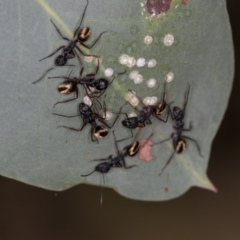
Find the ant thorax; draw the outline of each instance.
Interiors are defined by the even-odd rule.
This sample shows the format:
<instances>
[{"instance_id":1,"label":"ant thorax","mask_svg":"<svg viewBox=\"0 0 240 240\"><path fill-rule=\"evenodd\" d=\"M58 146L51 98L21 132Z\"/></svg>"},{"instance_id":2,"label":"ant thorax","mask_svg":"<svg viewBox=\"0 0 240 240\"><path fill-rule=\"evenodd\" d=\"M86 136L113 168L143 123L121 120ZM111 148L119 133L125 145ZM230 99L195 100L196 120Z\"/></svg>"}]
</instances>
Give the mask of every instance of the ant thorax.
<instances>
[{"instance_id":1,"label":"ant thorax","mask_svg":"<svg viewBox=\"0 0 240 240\"><path fill-rule=\"evenodd\" d=\"M140 123L142 123L146 122L147 119L150 118L153 113L153 108L151 106L147 106L145 107L144 107L140 113L139 117L138 119Z\"/></svg>"}]
</instances>

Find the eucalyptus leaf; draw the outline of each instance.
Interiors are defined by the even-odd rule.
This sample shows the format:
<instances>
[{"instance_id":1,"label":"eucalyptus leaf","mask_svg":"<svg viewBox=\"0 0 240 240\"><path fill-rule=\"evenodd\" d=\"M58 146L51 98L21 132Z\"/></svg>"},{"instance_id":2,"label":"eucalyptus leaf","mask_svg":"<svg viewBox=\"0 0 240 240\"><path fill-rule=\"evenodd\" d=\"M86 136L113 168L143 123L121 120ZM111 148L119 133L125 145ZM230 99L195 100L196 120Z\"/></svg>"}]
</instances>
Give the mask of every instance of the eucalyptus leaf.
<instances>
[{"instance_id":1,"label":"eucalyptus leaf","mask_svg":"<svg viewBox=\"0 0 240 240\"><path fill-rule=\"evenodd\" d=\"M161 176L158 175L173 151L172 141L151 147L155 159L150 161L139 160L137 156L133 158L127 157L125 162L129 165L135 164L139 166L131 169L115 168L105 175L105 186L110 187L126 197L141 200L168 200L179 196L191 187L196 186L217 191L206 175L206 171L212 143L226 109L233 79L233 47L225 0L188 0L183 4L181 0L172 0L169 10L157 16L151 16L145 8L146 2L137 0L126 1L90 0L84 21L84 26L89 26L93 32L86 44L91 44L101 32L107 31L90 51L81 47L85 53L101 56L102 64L97 77L105 77L105 69L113 69L115 74L126 70L126 74L118 76L106 92L106 103L108 111L117 112L124 103L128 89L134 90L139 98L143 99L149 96L156 96L160 100L166 78L171 81L166 86L167 102L174 102L170 105L182 107L187 84L192 85L184 121L187 128L192 120L193 128L187 135L197 140L204 158L200 156L193 142L187 140L187 149L181 154L176 154ZM68 115L78 114L78 104L86 94L81 89L79 100L51 108L55 102L67 99L56 91L57 86L63 79L45 79L36 84L30 84L35 80L48 68L52 66L56 56L40 62L38 60L46 56L58 47L68 43L60 38L50 21L51 18L65 35L70 38L81 17L86 1L72 0L64 1L52 0L20 1L4 1L1 8L0 21L2 39L0 60L1 72L0 104L1 108L0 151L0 174L32 185L56 191L64 190L80 183L102 185L102 175L96 172L86 178L80 176L92 172L97 163L89 160L104 158L116 153L111 129L107 137L99 140L99 144L91 142L89 125L81 133L57 127L63 125L79 128L83 121L79 118L69 119L52 115L52 112ZM152 117L152 125L141 130L138 139L146 138L154 131L153 142L169 138L174 129L171 118L166 124ZM121 122L125 116L121 116L114 128L118 140L130 136L130 131L122 126ZM85 74L94 72L96 67L94 60L89 64L82 56ZM68 75L69 67L57 67L48 76ZM129 76L137 71L143 81L136 84ZM120 59L127 55L133 59L128 66L120 63ZM77 58L68 62L76 65L71 75L77 75L79 71ZM133 138L119 143L120 150L132 142ZM156 79L156 87L148 88L148 79ZM137 111L127 104L123 109L129 114ZM141 104L136 108L141 109ZM114 115L109 124L113 121Z\"/></svg>"}]
</instances>

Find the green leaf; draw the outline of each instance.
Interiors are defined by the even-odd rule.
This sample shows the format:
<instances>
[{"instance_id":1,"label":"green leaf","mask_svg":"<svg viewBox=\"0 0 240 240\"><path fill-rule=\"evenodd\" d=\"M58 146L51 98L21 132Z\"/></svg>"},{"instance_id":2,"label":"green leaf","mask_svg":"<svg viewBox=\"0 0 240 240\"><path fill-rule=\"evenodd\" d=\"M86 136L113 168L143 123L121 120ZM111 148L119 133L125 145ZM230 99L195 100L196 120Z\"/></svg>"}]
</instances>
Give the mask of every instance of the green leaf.
<instances>
[{"instance_id":1,"label":"green leaf","mask_svg":"<svg viewBox=\"0 0 240 240\"><path fill-rule=\"evenodd\" d=\"M212 142L226 109L233 79L233 47L225 0L210 1L189 0L185 6L181 0L173 0L170 9L160 16L151 16L144 9L145 2L137 0L125 1L91 0L83 23L92 29L92 36L86 44L93 42L102 31L107 31L89 53L102 57L102 64L98 77L104 77L104 69L111 68L117 73L127 70L126 74L117 77L107 91L106 104L109 111L117 112L124 103L126 94L130 88L142 99L148 96L157 96L160 100L164 82L169 73L174 73L174 78L167 86L167 101L181 108L188 82L191 86L191 90L184 120L186 128L193 122L193 130L185 134L198 141L204 158L200 156L193 142L187 140L187 149L181 154L176 154L161 176L158 175L173 151L171 141L152 147L152 154L157 158L147 162L136 158L126 157L127 165L135 164L139 166L131 169L115 168L105 175L105 185L114 189L119 193L130 198L142 200L167 200L181 195L193 185L216 191L206 175L206 171ZM72 32L80 20L86 1L23 0L21 1L5 1L1 11L1 74L0 103L1 107L0 152L0 174L32 185L57 191L66 189L83 182L100 185L102 181L102 175L96 172L86 178L80 176L92 171L97 163L89 160L103 158L116 153L113 141L112 129L106 138L100 140L99 144L91 142L89 125L80 133L61 128L57 129L60 124L79 128L83 121L79 118L69 119L52 115L52 111L67 115L77 114L79 104L85 92L81 90L79 100L52 108L54 103L68 98L56 92L56 87L62 80L50 80L46 78L37 84L30 84L35 80L48 68L53 65L54 57L41 62L37 61L49 54L59 46L66 44L58 35L50 22L51 18L66 36L72 37ZM138 138L146 138L155 127L154 142L170 137L173 131L171 118L166 124L152 118L153 125L143 129ZM146 62L144 67L122 65L119 60L123 53L135 59L144 58ZM125 116L121 116L114 129L118 139L130 136L130 131L122 126L121 122ZM143 83L136 84L129 77L131 71L136 71L143 76ZM48 76L67 75L70 70L66 67L54 69ZM167 34L173 35L174 41L171 46L165 46L164 41ZM95 64L84 62L86 73L94 72ZM151 78L157 79L156 86L150 89L146 83ZM152 59L156 59L156 66L150 69L147 62ZM151 44L144 44L144 38L149 35L153 40ZM120 150L134 139L119 143ZM135 111L129 106L125 106L124 111L130 113ZM77 76L79 70L77 66L73 74ZM76 58L71 63L78 65Z\"/></svg>"}]
</instances>

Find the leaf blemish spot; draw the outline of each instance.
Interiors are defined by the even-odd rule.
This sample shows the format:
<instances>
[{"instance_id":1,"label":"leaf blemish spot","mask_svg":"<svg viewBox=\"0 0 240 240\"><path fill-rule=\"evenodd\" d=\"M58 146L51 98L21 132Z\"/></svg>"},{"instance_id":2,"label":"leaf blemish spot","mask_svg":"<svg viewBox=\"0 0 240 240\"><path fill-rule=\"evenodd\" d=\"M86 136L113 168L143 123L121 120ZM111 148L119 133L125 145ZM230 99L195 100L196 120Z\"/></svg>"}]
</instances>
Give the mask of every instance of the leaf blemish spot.
<instances>
[{"instance_id":1,"label":"leaf blemish spot","mask_svg":"<svg viewBox=\"0 0 240 240\"><path fill-rule=\"evenodd\" d=\"M105 119L106 120L110 120L111 119L113 115L112 112L108 111L105 111L107 112L103 114L103 116Z\"/></svg>"},{"instance_id":2,"label":"leaf blemish spot","mask_svg":"<svg viewBox=\"0 0 240 240\"><path fill-rule=\"evenodd\" d=\"M120 56L119 59L120 64L125 65L127 64L128 60L128 58L129 56L125 54L124 54Z\"/></svg>"},{"instance_id":3,"label":"leaf blemish spot","mask_svg":"<svg viewBox=\"0 0 240 240\"><path fill-rule=\"evenodd\" d=\"M92 104L92 103L91 99L87 96L86 95L83 99L83 101L86 105L91 106Z\"/></svg>"},{"instance_id":4,"label":"leaf blemish spot","mask_svg":"<svg viewBox=\"0 0 240 240\"><path fill-rule=\"evenodd\" d=\"M145 35L144 42L145 44L150 45L151 44L153 40L152 36L148 35L146 37Z\"/></svg>"},{"instance_id":5,"label":"leaf blemish spot","mask_svg":"<svg viewBox=\"0 0 240 240\"><path fill-rule=\"evenodd\" d=\"M113 70L112 68L108 68L106 69L105 70L105 76L107 77L111 77L112 76L114 71Z\"/></svg>"},{"instance_id":6,"label":"leaf blemish spot","mask_svg":"<svg viewBox=\"0 0 240 240\"><path fill-rule=\"evenodd\" d=\"M93 57L91 56L85 56L84 59L86 62L92 62L93 61Z\"/></svg>"},{"instance_id":7,"label":"leaf blemish spot","mask_svg":"<svg viewBox=\"0 0 240 240\"><path fill-rule=\"evenodd\" d=\"M170 7L172 0L147 0L146 7L147 10L150 14L155 15L159 15L159 14L167 12L170 8Z\"/></svg>"},{"instance_id":8,"label":"leaf blemish spot","mask_svg":"<svg viewBox=\"0 0 240 240\"><path fill-rule=\"evenodd\" d=\"M128 92L126 96L126 100L134 107L138 105L139 103L139 101L135 94L135 92Z\"/></svg>"},{"instance_id":9,"label":"leaf blemish spot","mask_svg":"<svg viewBox=\"0 0 240 240\"><path fill-rule=\"evenodd\" d=\"M133 80L138 76L139 72L135 70L133 71L131 71L129 75L129 78Z\"/></svg>"},{"instance_id":10,"label":"leaf blemish spot","mask_svg":"<svg viewBox=\"0 0 240 240\"><path fill-rule=\"evenodd\" d=\"M149 96L143 99L143 103L146 105L155 105L157 103L158 99L156 96L151 97Z\"/></svg>"},{"instance_id":11,"label":"leaf blemish spot","mask_svg":"<svg viewBox=\"0 0 240 240\"><path fill-rule=\"evenodd\" d=\"M165 78L166 82L171 82L174 78L174 74L171 72L169 72L166 76Z\"/></svg>"},{"instance_id":12,"label":"leaf blemish spot","mask_svg":"<svg viewBox=\"0 0 240 240\"><path fill-rule=\"evenodd\" d=\"M174 42L174 36L171 34L166 34L164 38L164 42L163 40L165 46L169 46L168 47L172 45Z\"/></svg>"},{"instance_id":13,"label":"leaf blemish spot","mask_svg":"<svg viewBox=\"0 0 240 240\"><path fill-rule=\"evenodd\" d=\"M143 80L143 76L140 74L139 73L135 79L134 77L134 83L137 84L141 83Z\"/></svg>"},{"instance_id":14,"label":"leaf blemish spot","mask_svg":"<svg viewBox=\"0 0 240 240\"><path fill-rule=\"evenodd\" d=\"M129 118L133 117L137 117L137 114L133 112L128 115Z\"/></svg>"},{"instance_id":15,"label":"leaf blemish spot","mask_svg":"<svg viewBox=\"0 0 240 240\"><path fill-rule=\"evenodd\" d=\"M140 147L138 155L138 158L145 161L149 161L154 159L155 157L156 156L152 156L151 153L152 145L153 143L151 139L142 139L138 142L140 143Z\"/></svg>"},{"instance_id":16,"label":"leaf blemish spot","mask_svg":"<svg viewBox=\"0 0 240 240\"><path fill-rule=\"evenodd\" d=\"M125 54L121 55L119 58L119 62L123 65L125 65L129 67L130 68L132 68L136 63L136 61L134 57L131 57Z\"/></svg>"},{"instance_id":17,"label":"leaf blemish spot","mask_svg":"<svg viewBox=\"0 0 240 240\"><path fill-rule=\"evenodd\" d=\"M148 87L151 88L155 87L156 85L156 79L152 78L148 80L147 83Z\"/></svg>"},{"instance_id":18,"label":"leaf blemish spot","mask_svg":"<svg viewBox=\"0 0 240 240\"><path fill-rule=\"evenodd\" d=\"M146 62L144 58L139 58L137 61L137 65L138 67L142 67L145 66Z\"/></svg>"},{"instance_id":19,"label":"leaf blemish spot","mask_svg":"<svg viewBox=\"0 0 240 240\"><path fill-rule=\"evenodd\" d=\"M156 66L156 60L155 59L151 59L150 61L149 59L148 66L150 68L152 68Z\"/></svg>"}]
</instances>

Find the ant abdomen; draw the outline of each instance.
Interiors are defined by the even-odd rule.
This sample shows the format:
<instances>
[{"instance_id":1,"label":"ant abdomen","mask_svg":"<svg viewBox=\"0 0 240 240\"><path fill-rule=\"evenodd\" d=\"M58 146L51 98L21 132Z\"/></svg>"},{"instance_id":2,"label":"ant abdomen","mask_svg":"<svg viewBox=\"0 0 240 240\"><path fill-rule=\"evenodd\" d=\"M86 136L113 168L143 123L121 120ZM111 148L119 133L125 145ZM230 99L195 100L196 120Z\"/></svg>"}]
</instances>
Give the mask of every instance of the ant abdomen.
<instances>
[{"instance_id":1,"label":"ant abdomen","mask_svg":"<svg viewBox=\"0 0 240 240\"><path fill-rule=\"evenodd\" d=\"M140 145L139 141L135 141L133 144L128 147L127 148L127 154L130 156L134 156L138 153L140 146Z\"/></svg>"},{"instance_id":2,"label":"ant abdomen","mask_svg":"<svg viewBox=\"0 0 240 240\"><path fill-rule=\"evenodd\" d=\"M184 139L180 139L175 143L174 141L174 144L175 152L179 154L186 150L187 146L186 141Z\"/></svg>"},{"instance_id":3,"label":"ant abdomen","mask_svg":"<svg viewBox=\"0 0 240 240\"><path fill-rule=\"evenodd\" d=\"M165 101L162 101L158 106L158 107L153 109L155 114L157 115L161 115L166 111L166 107L167 105Z\"/></svg>"},{"instance_id":4,"label":"ant abdomen","mask_svg":"<svg viewBox=\"0 0 240 240\"><path fill-rule=\"evenodd\" d=\"M94 136L97 138L102 138L108 135L108 129L103 126L100 126L100 125L96 127L94 131Z\"/></svg>"},{"instance_id":5,"label":"ant abdomen","mask_svg":"<svg viewBox=\"0 0 240 240\"><path fill-rule=\"evenodd\" d=\"M83 27L80 31L78 36L78 40L80 40L80 42L84 42L88 40L91 35L91 31L89 27Z\"/></svg>"},{"instance_id":6,"label":"ant abdomen","mask_svg":"<svg viewBox=\"0 0 240 240\"><path fill-rule=\"evenodd\" d=\"M77 86L71 81L64 81L64 82L58 85L58 89L59 93L64 94L70 94L76 91Z\"/></svg>"}]
</instances>

